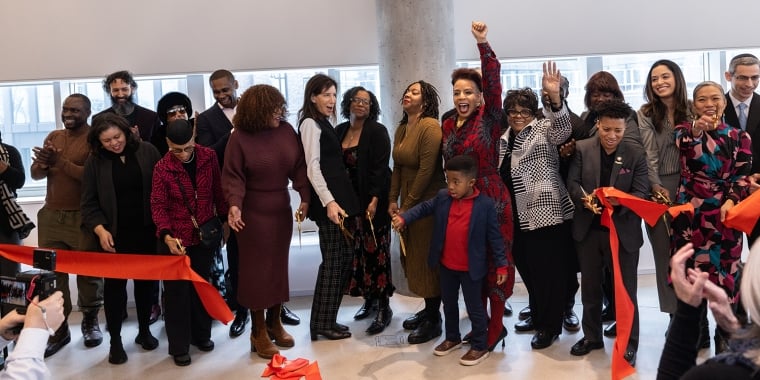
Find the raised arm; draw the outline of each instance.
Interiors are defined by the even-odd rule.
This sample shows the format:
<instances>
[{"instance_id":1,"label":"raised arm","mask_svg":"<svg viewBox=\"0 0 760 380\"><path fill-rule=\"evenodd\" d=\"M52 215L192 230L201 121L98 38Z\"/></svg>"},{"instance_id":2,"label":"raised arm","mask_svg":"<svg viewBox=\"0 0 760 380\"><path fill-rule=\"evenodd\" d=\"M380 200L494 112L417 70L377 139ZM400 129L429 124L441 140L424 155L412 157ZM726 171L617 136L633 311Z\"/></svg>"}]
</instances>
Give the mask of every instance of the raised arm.
<instances>
[{"instance_id":1,"label":"raised arm","mask_svg":"<svg viewBox=\"0 0 760 380\"><path fill-rule=\"evenodd\" d=\"M477 42L481 60L481 68L483 84L483 95L485 107L485 112L495 117L501 117L502 107L502 88L500 80L500 63L487 40L488 29L486 23L473 21L471 31Z\"/></svg>"}]
</instances>

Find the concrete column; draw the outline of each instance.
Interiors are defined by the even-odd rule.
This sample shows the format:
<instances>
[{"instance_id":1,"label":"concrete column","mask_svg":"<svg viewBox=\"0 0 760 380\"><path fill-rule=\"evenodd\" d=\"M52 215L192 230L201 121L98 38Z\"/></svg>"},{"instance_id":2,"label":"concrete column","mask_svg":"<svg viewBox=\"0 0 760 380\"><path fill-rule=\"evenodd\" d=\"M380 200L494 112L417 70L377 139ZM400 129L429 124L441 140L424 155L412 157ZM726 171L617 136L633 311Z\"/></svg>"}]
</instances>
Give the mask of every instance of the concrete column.
<instances>
[{"instance_id":1,"label":"concrete column","mask_svg":"<svg viewBox=\"0 0 760 380\"><path fill-rule=\"evenodd\" d=\"M399 100L403 95L404 89L412 82L422 80L433 84L438 90L441 97L440 114L453 107L451 94L450 75L455 66L454 18L453 0L375 0L376 7L379 49L380 100L384 123L388 128L392 140L397 125L403 114ZM392 251L393 282L400 294L411 295L399 260L399 246L395 235Z\"/></svg>"}]
</instances>

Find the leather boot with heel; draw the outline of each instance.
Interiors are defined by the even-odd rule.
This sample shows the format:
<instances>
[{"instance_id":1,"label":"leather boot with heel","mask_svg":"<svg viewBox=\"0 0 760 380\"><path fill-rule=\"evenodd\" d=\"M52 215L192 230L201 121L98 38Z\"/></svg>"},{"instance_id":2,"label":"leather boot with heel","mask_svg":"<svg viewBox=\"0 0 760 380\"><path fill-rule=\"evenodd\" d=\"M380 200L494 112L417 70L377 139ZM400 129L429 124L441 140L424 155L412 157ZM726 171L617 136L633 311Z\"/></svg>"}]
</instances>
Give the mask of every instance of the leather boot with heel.
<instances>
[{"instance_id":1,"label":"leather boot with heel","mask_svg":"<svg viewBox=\"0 0 760 380\"><path fill-rule=\"evenodd\" d=\"M268 309L266 321L268 336L273 339L276 345L282 347L293 347L295 343L294 339L284 328L281 321L280 314L282 312L281 305L276 305Z\"/></svg>"},{"instance_id":2,"label":"leather boot with heel","mask_svg":"<svg viewBox=\"0 0 760 380\"><path fill-rule=\"evenodd\" d=\"M279 354L279 351L270 339L267 329L265 315L265 310L259 310L253 311L254 319L252 326L252 331L250 339L251 341L251 352L256 352L258 356L267 359L271 359L275 354Z\"/></svg>"},{"instance_id":3,"label":"leather boot with heel","mask_svg":"<svg viewBox=\"0 0 760 380\"><path fill-rule=\"evenodd\" d=\"M366 330L367 334L372 335L377 334L383 332L386 327L390 324L393 314L393 313L389 305L389 301L388 297L382 297L379 301L376 317L370 325Z\"/></svg>"}]
</instances>

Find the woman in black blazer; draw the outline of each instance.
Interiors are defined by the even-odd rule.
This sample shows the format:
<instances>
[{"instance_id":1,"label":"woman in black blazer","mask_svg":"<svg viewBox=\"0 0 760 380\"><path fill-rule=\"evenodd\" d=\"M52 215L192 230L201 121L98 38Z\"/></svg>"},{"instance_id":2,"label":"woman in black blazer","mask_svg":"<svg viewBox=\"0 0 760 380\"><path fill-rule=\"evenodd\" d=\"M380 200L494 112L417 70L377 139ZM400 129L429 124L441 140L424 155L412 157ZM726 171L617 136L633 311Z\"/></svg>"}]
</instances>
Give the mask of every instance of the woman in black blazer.
<instances>
[{"instance_id":1,"label":"woman in black blazer","mask_svg":"<svg viewBox=\"0 0 760 380\"><path fill-rule=\"evenodd\" d=\"M388 210L388 196L391 172L389 167L390 149L390 140L386 127L376 121L380 112L378 101L373 93L362 87L353 87L344 94L341 104L341 114L347 121L336 127L341 143L344 163L360 203L362 224L358 222L353 232L354 238L354 250L353 269L348 292L354 296L363 296L366 302L353 317L358 320L365 318L377 310L377 316L365 332L369 334L377 334L383 331L390 323L393 313L389 306L389 299L395 288L391 281L390 244L390 217L384 210Z\"/></svg>"}]
</instances>

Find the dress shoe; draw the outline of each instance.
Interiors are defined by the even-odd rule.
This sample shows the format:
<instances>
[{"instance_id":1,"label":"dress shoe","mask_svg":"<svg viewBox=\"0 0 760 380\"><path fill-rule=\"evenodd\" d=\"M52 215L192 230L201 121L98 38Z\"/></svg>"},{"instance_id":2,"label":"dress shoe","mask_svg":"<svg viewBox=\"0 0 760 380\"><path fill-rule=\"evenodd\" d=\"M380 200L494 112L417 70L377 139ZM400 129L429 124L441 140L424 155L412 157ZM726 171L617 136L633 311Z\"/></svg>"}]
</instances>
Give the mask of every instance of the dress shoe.
<instances>
[{"instance_id":1,"label":"dress shoe","mask_svg":"<svg viewBox=\"0 0 760 380\"><path fill-rule=\"evenodd\" d=\"M570 351L571 355L578 356L583 356L589 354L592 350L601 349L605 348L603 342L593 342L583 337L576 343L572 346Z\"/></svg>"},{"instance_id":2,"label":"dress shoe","mask_svg":"<svg viewBox=\"0 0 760 380\"><path fill-rule=\"evenodd\" d=\"M611 323L608 327L604 329L603 334L606 337L611 337L609 338L615 337L617 336L616 323L616 322Z\"/></svg>"},{"instance_id":3,"label":"dress shoe","mask_svg":"<svg viewBox=\"0 0 760 380\"><path fill-rule=\"evenodd\" d=\"M531 317L528 317L528 318L519 322L514 325L515 330L519 332L525 332L534 330L534 326Z\"/></svg>"},{"instance_id":4,"label":"dress shoe","mask_svg":"<svg viewBox=\"0 0 760 380\"><path fill-rule=\"evenodd\" d=\"M624 354L624 358L631 366L635 366L636 362L636 350L632 349L633 348L628 348Z\"/></svg>"},{"instance_id":5,"label":"dress shoe","mask_svg":"<svg viewBox=\"0 0 760 380\"><path fill-rule=\"evenodd\" d=\"M558 335L554 335L540 329L533 337L531 341L531 347L534 349L541 349L546 348L552 345L554 341L558 339Z\"/></svg>"},{"instance_id":6,"label":"dress shoe","mask_svg":"<svg viewBox=\"0 0 760 380\"><path fill-rule=\"evenodd\" d=\"M333 327L333 329L340 331L345 332L349 331L349 327L347 326L336 322Z\"/></svg>"},{"instance_id":7,"label":"dress shoe","mask_svg":"<svg viewBox=\"0 0 760 380\"><path fill-rule=\"evenodd\" d=\"M347 331L341 331L333 329L320 330L316 330L312 329L310 332L310 336L312 341L316 341L320 335L330 340L336 340L345 339L351 337L351 333Z\"/></svg>"},{"instance_id":8,"label":"dress shoe","mask_svg":"<svg viewBox=\"0 0 760 380\"><path fill-rule=\"evenodd\" d=\"M506 327L503 327L502 331L491 346L489 346L488 351L491 352L495 349L496 345L501 341L501 345L503 349L505 346L505 342L504 340L508 334Z\"/></svg>"},{"instance_id":9,"label":"dress shoe","mask_svg":"<svg viewBox=\"0 0 760 380\"><path fill-rule=\"evenodd\" d=\"M377 311L378 308L377 303L377 299L372 298L368 298L355 314L354 317L355 320L361 320L366 318L370 316L372 312Z\"/></svg>"},{"instance_id":10,"label":"dress shoe","mask_svg":"<svg viewBox=\"0 0 760 380\"><path fill-rule=\"evenodd\" d=\"M180 366L187 366L191 364L191 357L187 354L182 354L180 355L173 355L173 358L175 365Z\"/></svg>"},{"instance_id":11,"label":"dress shoe","mask_svg":"<svg viewBox=\"0 0 760 380\"><path fill-rule=\"evenodd\" d=\"M135 339L135 343L141 345L143 349L148 350L148 351L153 350L157 348L159 344L158 340L149 332L145 332L143 333L139 333Z\"/></svg>"},{"instance_id":12,"label":"dress shoe","mask_svg":"<svg viewBox=\"0 0 760 380\"><path fill-rule=\"evenodd\" d=\"M604 323L610 322L614 322L616 320L615 311L613 306L608 306L603 309L601 316L601 321Z\"/></svg>"},{"instance_id":13,"label":"dress shoe","mask_svg":"<svg viewBox=\"0 0 760 380\"><path fill-rule=\"evenodd\" d=\"M565 330L573 332L580 330L580 325L578 317L572 309L568 309L570 310L566 310L563 316L563 326Z\"/></svg>"},{"instance_id":14,"label":"dress shoe","mask_svg":"<svg viewBox=\"0 0 760 380\"><path fill-rule=\"evenodd\" d=\"M301 321L300 322L300 318L283 304L282 305L282 310L280 315L281 321L282 323L290 325L299 325Z\"/></svg>"},{"instance_id":15,"label":"dress shoe","mask_svg":"<svg viewBox=\"0 0 760 380\"><path fill-rule=\"evenodd\" d=\"M85 347L95 347L101 344L103 340L102 332L99 327L98 316L98 310L92 310L94 311L83 312L83 319L81 323L81 329Z\"/></svg>"},{"instance_id":16,"label":"dress shoe","mask_svg":"<svg viewBox=\"0 0 760 380\"><path fill-rule=\"evenodd\" d=\"M421 323L418 328L414 330L409 334L408 339L408 344L419 344L427 342L438 337L442 334L442 327L440 317L435 320L428 318Z\"/></svg>"},{"instance_id":17,"label":"dress shoe","mask_svg":"<svg viewBox=\"0 0 760 380\"><path fill-rule=\"evenodd\" d=\"M203 341L197 341L191 342L191 344L197 347L200 351L207 352L213 351L215 347L214 342L210 339Z\"/></svg>"},{"instance_id":18,"label":"dress shoe","mask_svg":"<svg viewBox=\"0 0 760 380\"><path fill-rule=\"evenodd\" d=\"M407 330L414 330L418 328L422 322L426 319L427 315L426 311L423 309L410 317L404 320L402 324L402 327Z\"/></svg>"},{"instance_id":19,"label":"dress shoe","mask_svg":"<svg viewBox=\"0 0 760 380\"><path fill-rule=\"evenodd\" d=\"M245 326L249 320L249 315L248 310L243 308L244 309L239 309L236 313L235 319L230 326L229 336L233 338L242 335L245 330Z\"/></svg>"},{"instance_id":20,"label":"dress shoe","mask_svg":"<svg viewBox=\"0 0 760 380\"><path fill-rule=\"evenodd\" d=\"M479 350L470 349L467 353L460 358L460 364L466 366L471 366L476 365L483 361L489 356L490 352L486 350L479 351Z\"/></svg>"},{"instance_id":21,"label":"dress shoe","mask_svg":"<svg viewBox=\"0 0 760 380\"><path fill-rule=\"evenodd\" d=\"M51 356L58 352L59 350L71 341L71 337L70 332L68 325L65 320L63 323L52 337L49 338L48 341L44 356L46 358Z\"/></svg>"},{"instance_id":22,"label":"dress shoe","mask_svg":"<svg viewBox=\"0 0 760 380\"><path fill-rule=\"evenodd\" d=\"M162 311L160 305L156 304L153 304L151 308L151 313L149 319L149 324L151 325L156 322L157 322L159 317L162 315Z\"/></svg>"},{"instance_id":23,"label":"dress shoe","mask_svg":"<svg viewBox=\"0 0 760 380\"><path fill-rule=\"evenodd\" d=\"M518 314L518 319L521 321L528 319L531 315L531 310L529 306L527 306L520 310L520 311Z\"/></svg>"},{"instance_id":24,"label":"dress shoe","mask_svg":"<svg viewBox=\"0 0 760 380\"><path fill-rule=\"evenodd\" d=\"M122 344L111 344L109 352L108 362L112 364L118 365L127 362L128 358Z\"/></svg>"},{"instance_id":25,"label":"dress shoe","mask_svg":"<svg viewBox=\"0 0 760 380\"><path fill-rule=\"evenodd\" d=\"M383 332L386 327L390 324L392 319L393 313L390 307L381 307L378 311L376 316L374 320L367 329L366 332L368 335L372 335L377 334Z\"/></svg>"},{"instance_id":26,"label":"dress shoe","mask_svg":"<svg viewBox=\"0 0 760 380\"><path fill-rule=\"evenodd\" d=\"M505 301L504 314L504 316L509 317L511 317L513 314L513 308L511 304L507 301Z\"/></svg>"}]
</instances>

